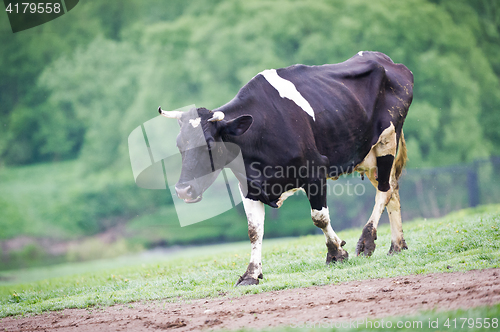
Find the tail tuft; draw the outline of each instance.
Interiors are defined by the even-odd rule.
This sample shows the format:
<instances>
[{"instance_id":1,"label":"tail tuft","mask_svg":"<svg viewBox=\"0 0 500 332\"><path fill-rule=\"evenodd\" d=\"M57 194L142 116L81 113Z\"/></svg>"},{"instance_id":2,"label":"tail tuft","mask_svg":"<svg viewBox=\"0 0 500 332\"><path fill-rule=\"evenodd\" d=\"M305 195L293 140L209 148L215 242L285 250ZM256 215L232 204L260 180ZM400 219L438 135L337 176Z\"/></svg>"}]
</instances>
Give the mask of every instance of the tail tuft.
<instances>
[{"instance_id":1,"label":"tail tuft","mask_svg":"<svg viewBox=\"0 0 500 332\"><path fill-rule=\"evenodd\" d=\"M406 142L405 141L403 132L402 130L399 142L398 151L395 163L395 175L396 179L399 179L408 159L407 154Z\"/></svg>"}]
</instances>

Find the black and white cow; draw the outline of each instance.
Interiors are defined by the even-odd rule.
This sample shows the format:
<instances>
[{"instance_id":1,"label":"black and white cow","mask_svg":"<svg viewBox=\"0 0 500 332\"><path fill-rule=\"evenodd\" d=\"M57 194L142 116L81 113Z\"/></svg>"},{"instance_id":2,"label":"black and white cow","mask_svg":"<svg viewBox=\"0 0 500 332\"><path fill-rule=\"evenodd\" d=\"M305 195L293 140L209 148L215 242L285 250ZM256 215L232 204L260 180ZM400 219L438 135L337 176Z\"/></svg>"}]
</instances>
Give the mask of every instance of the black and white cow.
<instances>
[{"instance_id":1,"label":"black and white cow","mask_svg":"<svg viewBox=\"0 0 500 332\"><path fill-rule=\"evenodd\" d=\"M318 66L295 65L287 68L266 70L258 74L247 83L230 102L212 111L200 107L187 113L159 111L164 116L178 119L181 129L177 142L183 158L181 175L176 187L178 196L188 202L200 201L203 192L212 184L218 173L201 183L193 184L192 180L224 166L199 163L197 149L188 148L202 145L216 160L232 161L238 152L224 146L227 141L241 148L246 174L235 171L235 177L249 190L243 200L248 222L248 232L251 243L251 258L246 272L239 278L237 285L258 284L262 275L261 252L264 227L264 204L278 209L287 197L297 190L304 190L310 202L312 221L325 233L327 252L326 263L339 262L348 259L348 253L342 248L345 244L332 229L327 204L326 181L354 171L366 175L377 190L374 209L357 244L356 254L371 255L375 249L378 222L383 211L387 206L391 229L391 254L407 248L403 235L398 188L398 179L406 161L406 149L402 128L412 99L413 75L403 64L395 64L387 55L376 52L360 52L345 62ZM199 124L203 130L194 131Z\"/></svg>"}]
</instances>

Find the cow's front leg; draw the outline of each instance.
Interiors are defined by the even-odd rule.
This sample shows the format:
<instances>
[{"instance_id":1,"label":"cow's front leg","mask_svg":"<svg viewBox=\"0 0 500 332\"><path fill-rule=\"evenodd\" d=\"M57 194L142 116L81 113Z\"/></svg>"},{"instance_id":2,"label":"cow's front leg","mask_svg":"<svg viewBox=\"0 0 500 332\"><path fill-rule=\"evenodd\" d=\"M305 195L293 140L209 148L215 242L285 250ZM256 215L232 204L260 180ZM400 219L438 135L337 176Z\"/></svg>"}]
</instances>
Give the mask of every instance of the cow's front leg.
<instances>
[{"instance_id":1,"label":"cow's front leg","mask_svg":"<svg viewBox=\"0 0 500 332\"><path fill-rule=\"evenodd\" d=\"M328 207L323 207L321 210L311 209L311 216L313 221L315 225L322 230L325 236L327 251L326 263L329 264L333 262L341 262L348 259L348 255L347 251L342 248L346 243L340 239L331 226Z\"/></svg>"},{"instance_id":2,"label":"cow's front leg","mask_svg":"<svg viewBox=\"0 0 500 332\"><path fill-rule=\"evenodd\" d=\"M265 213L264 204L261 202L248 199L243 196L243 203L248 222L248 233L251 244L251 255L249 264L246 271L239 279L235 286L255 285L259 284L259 279L263 279L261 257L264 228L264 223Z\"/></svg>"},{"instance_id":3,"label":"cow's front leg","mask_svg":"<svg viewBox=\"0 0 500 332\"><path fill-rule=\"evenodd\" d=\"M308 196L311 206L311 215L314 225L321 229L325 236L327 251L326 263L329 264L333 262L341 262L348 259L348 252L342 248L346 243L340 239L331 226L330 219L329 210L326 204L326 177L324 180L318 181L309 185L309 188L306 188L306 193Z\"/></svg>"}]
</instances>

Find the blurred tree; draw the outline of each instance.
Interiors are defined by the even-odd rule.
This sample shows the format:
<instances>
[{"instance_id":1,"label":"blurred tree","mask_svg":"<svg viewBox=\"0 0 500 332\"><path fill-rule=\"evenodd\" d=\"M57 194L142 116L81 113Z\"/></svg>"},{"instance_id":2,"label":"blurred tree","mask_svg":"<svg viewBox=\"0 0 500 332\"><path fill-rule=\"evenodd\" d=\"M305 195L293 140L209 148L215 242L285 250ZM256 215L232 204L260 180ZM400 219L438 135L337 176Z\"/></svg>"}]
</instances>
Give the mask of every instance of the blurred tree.
<instances>
[{"instance_id":1,"label":"blurred tree","mask_svg":"<svg viewBox=\"0 0 500 332\"><path fill-rule=\"evenodd\" d=\"M77 50L72 57L64 57L45 69L40 78L40 87L50 91L49 103L54 106L52 112L43 123L47 132L44 150L54 152L61 148L65 149L68 144L79 144L79 132L84 132L82 152L81 157L92 170L99 170L113 163L117 156L117 147L125 138L121 137L117 129L121 120L122 114L130 105L135 97L138 88L137 79L140 66L140 59L132 46L124 42L120 43L102 38L96 38L87 48ZM56 136L49 133L50 128L58 130Z\"/></svg>"},{"instance_id":2,"label":"blurred tree","mask_svg":"<svg viewBox=\"0 0 500 332\"><path fill-rule=\"evenodd\" d=\"M107 38L120 41L122 32L126 27L131 25L136 21L142 19L141 15L136 15L141 13L141 8L148 7L151 5L145 6L143 2L139 2L135 0L119 0L95 1L83 4L90 7L88 9L90 15L99 21L100 33L104 35Z\"/></svg>"},{"instance_id":3,"label":"blurred tree","mask_svg":"<svg viewBox=\"0 0 500 332\"><path fill-rule=\"evenodd\" d=\"M486 137L491 144L493 153L497 155L500 154L500 119L500 113L497 102L500 97L499 80L500 82L500 2L496 0L432 0L436 3L449 12L456 24L468 27L476 38L476 47L480 49L487 58L489 63L483 63L477 64L480 70L485 66L490 66L496 75L496 79L492 77L488 77L480 87L482 109L480 120ZM489 68L483 68L489 70Z\"/></svg>"},{"instance_id":4,"label":"blurred tree","mask_svg":"<svg viewBox=\"0 0 500 332\"><path fill-rule=\"evenodd\" d=\"M13 34L8 25L8 20L1 20L0 27L0 127L0 161L9 164L25 164L60 157L44 153L39 149L44 145L38 139L44 139L44 135L38 132L41 127L39 123L41 119L42 105L47 97L47 92L39 89L36 83L39 76L45 67L61 56L71 54L79 46L83 46L90 42L99 31L99 25L95 18L88 14L86 6L78 6L78 15L73 11L53 21L19 33ZM21 118L29 121L20 121ZM32 113L28 118L27 113ZM26 147L21 149L21 145Z\"/></svg>"}]
</instances>

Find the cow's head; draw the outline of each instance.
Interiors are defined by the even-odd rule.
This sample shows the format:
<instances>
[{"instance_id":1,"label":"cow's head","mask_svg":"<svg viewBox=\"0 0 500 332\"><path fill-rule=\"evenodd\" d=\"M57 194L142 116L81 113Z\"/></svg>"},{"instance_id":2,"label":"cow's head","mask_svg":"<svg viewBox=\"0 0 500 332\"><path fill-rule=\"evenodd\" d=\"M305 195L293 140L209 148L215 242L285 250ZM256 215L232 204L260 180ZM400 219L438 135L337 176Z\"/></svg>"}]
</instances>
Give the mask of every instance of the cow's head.
<instances>
[{"instance_id":1,"label":"cow's head","mask_svg":"<svg viewBox=\"0 0 500 332\"><path fill-rule=\"evenodd\" d=\"M205 108L193 108L189 112L163 111L160 106L158 112L165 117L177 119L181 128L176 142L182 157L182 168L179 180L175 186L177 196L187 203L194 203L201 200L203 192L208 189L215 180L224 166L234 158L234 152L223 143L230 136L238 136L244 134L254 121L250 115L244 115L228 121L224 120L225 114L219 111L213 112Z\"/></svg>"}]
</instances>

